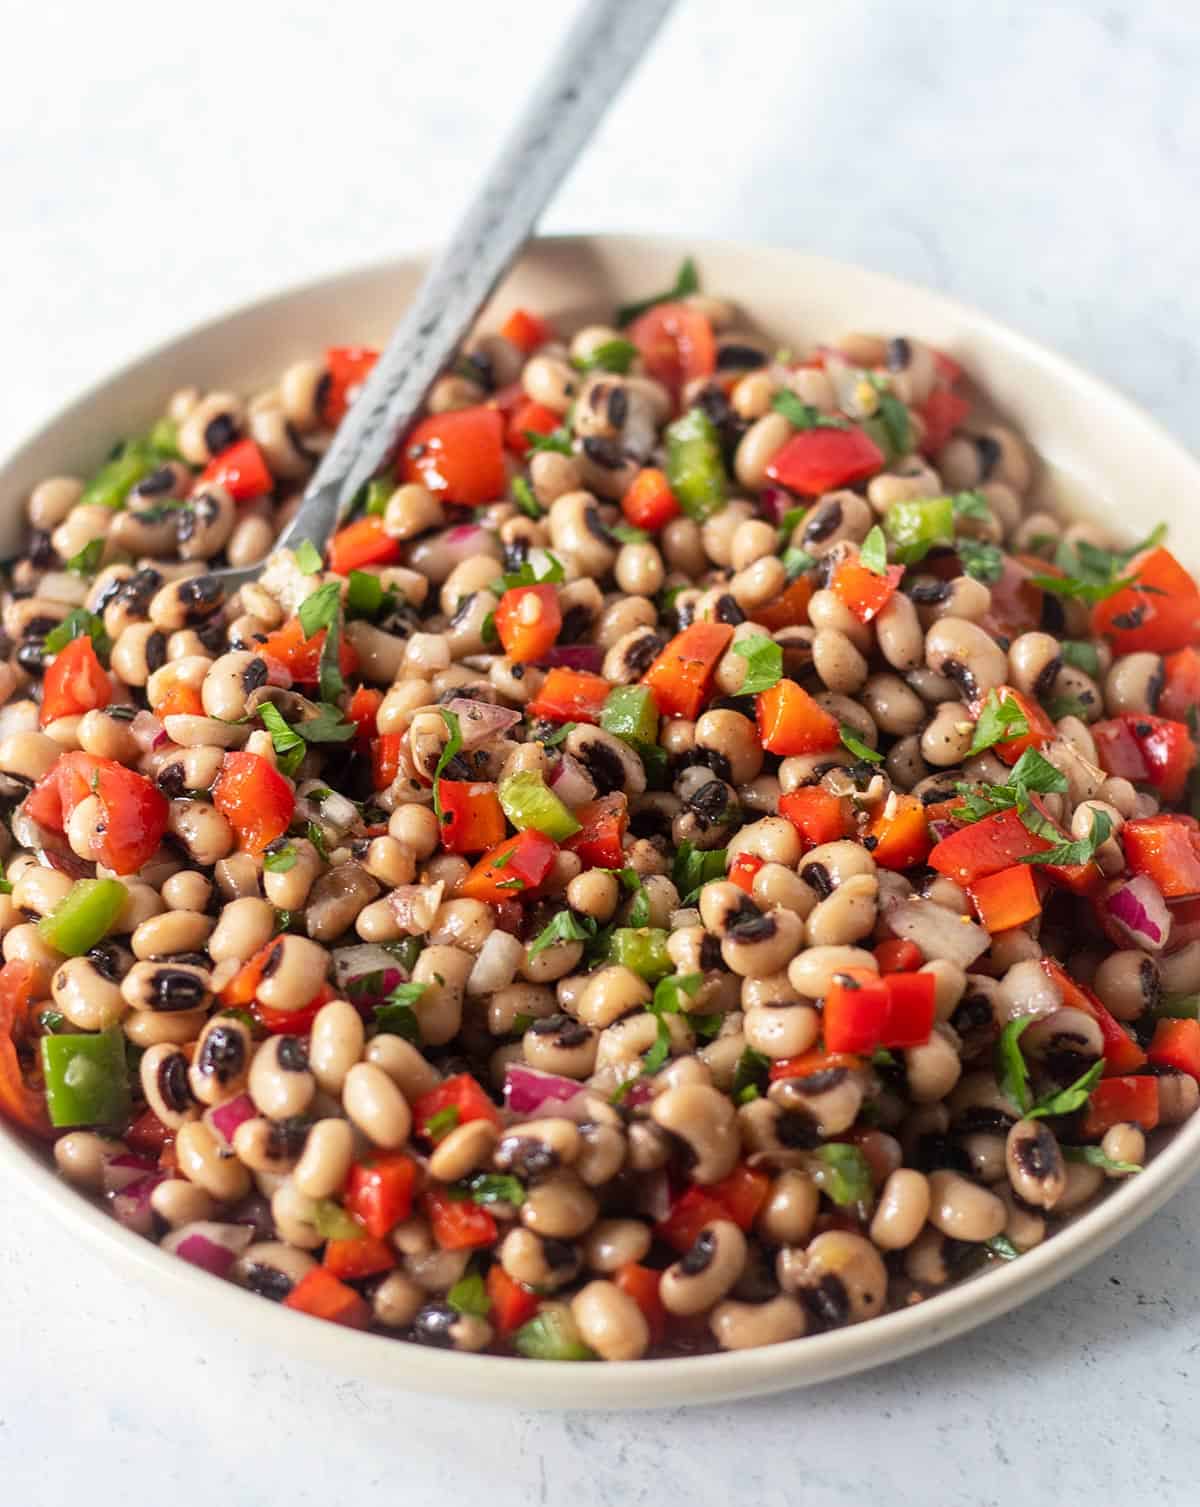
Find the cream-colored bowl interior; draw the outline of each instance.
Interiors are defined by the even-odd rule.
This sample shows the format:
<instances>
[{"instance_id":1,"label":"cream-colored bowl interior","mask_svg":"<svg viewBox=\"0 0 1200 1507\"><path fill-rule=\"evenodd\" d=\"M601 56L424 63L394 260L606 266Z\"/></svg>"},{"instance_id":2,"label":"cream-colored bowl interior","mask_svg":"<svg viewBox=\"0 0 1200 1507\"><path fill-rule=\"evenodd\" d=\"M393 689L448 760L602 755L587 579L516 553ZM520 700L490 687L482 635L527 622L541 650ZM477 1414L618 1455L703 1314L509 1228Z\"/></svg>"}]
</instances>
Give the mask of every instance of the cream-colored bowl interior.
<instances>
[{"instance_id":1,"label":"cream-colored bowl interior","mask_svg":"<svg viewBox=\"0 0 1200 1507\"><path fill-rule=\"evenodd\" d=\"M610 313L615 304L670 285L683 254L694 254L705 290L734 299L750 322L782 345L801 346L854 328L926 338L964 363L974 384L1029 440L1041 458L1037 500L1104 521L1125 541L1142 536L1160 519L1170 525L1172 546L1192 569L1200 568L1200 552L1190 515L1200 487L1200 466L1145 413L1071 364L969 309L878 274L783 249L643 237L555 238L533 243L493 302L498 314L520 304L547 314L567 330ZM59 1180L18 1138L0 1130L0 1173L52 1208L76 1238L218 1322L263 1342L306 1354L341 1375L462 1397L508 1398L547 1408L665 1406L759 1394L826 1380L914 1352L992 1318L1065 1277L1146 1218L1200 1165L1199 1116L1165 1139L1150 1166L1033 1253L917 1306L853 1328L756 1351L649 1362L573 1365L452 1354L353 1332L301 1317L208 1276L125 1231ZM160 411L166 394L181 385L249 391L272 381L287 362L334 344L383 342L421 276L422 262L410 259L356 271L270 298L171 341L83 395L36 433L0 469L0 559L19 550L24 497L39 478L94 469L119 437L144 428Z\"/></svg>"}]
</instances>

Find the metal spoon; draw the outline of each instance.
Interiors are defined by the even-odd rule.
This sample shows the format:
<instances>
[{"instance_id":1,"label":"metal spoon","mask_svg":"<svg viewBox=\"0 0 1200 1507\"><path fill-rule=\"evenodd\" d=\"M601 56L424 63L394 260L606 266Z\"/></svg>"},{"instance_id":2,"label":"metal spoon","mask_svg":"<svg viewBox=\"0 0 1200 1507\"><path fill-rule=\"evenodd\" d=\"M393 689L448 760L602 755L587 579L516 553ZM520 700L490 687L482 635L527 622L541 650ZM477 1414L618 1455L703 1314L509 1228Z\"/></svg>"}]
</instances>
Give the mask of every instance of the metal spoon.
<instances>
[{"instance_id":1,"label":"metal spoon","mask_svg":"<svg viewBox=\"0 0 1200 1507\"><path fill-rule=\"evenodd\" d=\"M675 0L589 0L544 76L523 116L505 143L445 251L434 263L339 429L306 490L301 506L273 546L285 550L307 538L319 546L329 537L363 486L381 469L416 414L428 390L470 328L480 310L524 244L542 210L650 42ZM244 568L223 568L209 574L231 589L258 575L264 561Z\"/></svg>"}]
</instances>

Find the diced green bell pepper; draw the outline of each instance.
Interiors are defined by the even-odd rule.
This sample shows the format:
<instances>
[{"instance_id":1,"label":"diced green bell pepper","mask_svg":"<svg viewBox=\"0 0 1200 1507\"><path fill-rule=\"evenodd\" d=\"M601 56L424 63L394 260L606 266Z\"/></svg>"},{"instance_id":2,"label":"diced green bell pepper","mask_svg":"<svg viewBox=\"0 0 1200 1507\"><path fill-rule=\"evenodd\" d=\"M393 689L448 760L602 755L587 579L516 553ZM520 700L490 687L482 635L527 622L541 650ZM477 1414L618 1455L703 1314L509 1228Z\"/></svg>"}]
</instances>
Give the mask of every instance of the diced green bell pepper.
<instances>
[{"instance_id":1,"label":"diced green bell pepper","mask_svg":"<svg viewBox=\"0 0 1200 1507\"><path fill-rule=\"evenodd\" d=\"M163 417L158 420L149 433L148 440L149 447L155 452L160 460L181 459L178 447L178 428L175 422L169 418Z\"/></svg>"},{"instance_id":2,"label":"diced green bell pepper","mask_svg":"<svg viewBox=\"0 0 1200 1507\"><path fill-rule=\"evenodd\" d=\"M625 966L648 982L654 982L674 972L675 964L667 950L668 932L658 928L617 928L611 934L608 945L608 956L612 962Z\"/></svg>"},{"instance_id":3,"label":"diced green bell pepper","mask_svg":"<svg viewBox=\"0 0 1200 1507\"><path fill-rule=\"evenodd\" d=\"M353 1240L365 1238L365 1231L339 1203L332 1199L327 1198L315 1201L313 1216L313 1226L324 1239Z\"/></svg>"},{"instance_id":4,"label":"diced green bell pepper","mask_svg":"<svg viewBox=\"0 0 1200 1507\"><path fill-rule=\"evenodd\" d=\"M375 478L367 484L365 495L365 513L370 516L381 516L385 513L388 502L396 489L393 481L383 478Z\"/></svg>"},{"instance_id":5,"label":"diced green bell pepper","mask_svg":"<svg viewBox=\"0 0 1200 1507\"><path fill-rule=\"evenodd\" d=\"M702 409L693 408L669 425L666 431L666 472L673 492L684 514L701 522L725 506L727 494L727 481L719 439L713 422Z\"/></svg>"},{"instance_id":6,"label":"diced green bell pepper","mask_svg":"<svg viewBox=\"0 0 1200 1507\"><path fill-rule=\"evenodd\" d=\"M884 516L884 528L894 547L893 556L899 563L912 564L921 559L936 545L954 543L954 518L952 497L943 497L895 502Z\"/></svg>"},{"instance_id":7,"label":"diced green bell pepper","mask_svg":"<svg viewBox=\"0 0 1200 1507\"><path fill-rule=\"evenodd\" d=\"M131 1103L124 1034L114 1025L99 1033L48 1035L41 1038L41 1056L47 1102L51 1123L56 1127L98 1126L115 1127L123 1125L130 1113Z\"/></svg>"},{"instance_id":8,"label":"diced green bell pepper","mask_svg":"<svg viewBox=\"0 0 1200 1507\"><path fill-rule=\"evenodd\" d=\"M1151 1012L1156 1019L1200 1019L1200 995L1175 995L1164 998Z\"/></svg>"},{"instance_id":9,"label":"diced green bell pepper","mask_svg":"<svg viewBox=\"0 0 1200 1507\"><path fill-rule=\"evenodd\" d=\"M77 881L56 908L38 922L38 930L43 940L59 952L69 956L79 956L85 953L103 937L118 917L128 898L128 892L123 884L114 879L86 879Z\"/></svg>"},{"instance_id":10,"label":"diced green bell pepper","mask_svg":"<svg viewBox=\"0 0 1200 1507\"><path fill-rule=\"evenodd\" d=\"M654 744L657 740L659 712L653 691L649 686L616 686L607 697L600 711L600 724L603 729L636 746Z\"/></svg>"},{"instance_id":11,"label":"diced green bell pepper","mask_svg":"<svg viewBox=\"0 0 1200 1507\"><path fill-rule=\"evenodd\" d=\"M568 1309L550 1306L542 1310L515 1332L513 1339L516 1350L527 1358L558 1361L584 1361L596 1359L595 1353L583 1342Z\"/></svg>"},{"instance_id":12,"label":"diced green bell pepper","mask_svg":"<svg viewBox=\"0 0 1200 1507\"><path fill-rule=\"evenodd\" d=\"M521 771L501 782L498 793L501 805L510 822L520 831L535 830L559 843L580 831L580 825L567 807L546 785L541 775L535 771Z\"/></svg>"}]
</instances>

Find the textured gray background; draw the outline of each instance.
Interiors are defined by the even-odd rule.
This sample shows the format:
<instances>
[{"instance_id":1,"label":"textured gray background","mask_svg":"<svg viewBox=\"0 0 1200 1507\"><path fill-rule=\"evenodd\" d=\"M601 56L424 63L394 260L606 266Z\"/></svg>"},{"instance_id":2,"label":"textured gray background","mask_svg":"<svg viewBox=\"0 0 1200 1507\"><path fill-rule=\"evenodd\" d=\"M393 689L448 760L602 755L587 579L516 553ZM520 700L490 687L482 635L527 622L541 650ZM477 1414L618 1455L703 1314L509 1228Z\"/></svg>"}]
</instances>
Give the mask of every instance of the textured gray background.
<instances>
[{"instance_id":1,"label":"textured gray background","mask_svg":"<svg viewBox=\"0 0 1200 1507\"><path fill-rule=\"evenodd\" d=\"M91 1507L160 1498L180 1505L359 1502L390 1496L414 1503L593 1504L739 1501L829 1507L880 1499L896 1507L1194 1503L1199 1429L1194 1401L1200 1189L1193 1187L1139 1233L1056 1292L944 1349L855 1380L775 1400L696 1413L557 1417L447 1404L344 1383L250 1347L116 1278L0 1185L0 1476L12 1501L54 1505L85 1490ZM1195 177L1200 121L1191 99L1200 62L1200 13L1192 0L1069 0L1059 4L940 0L844 0L832 6L684 0L661 45L562 192L548 228L657 229L777 241L859 261L952 292L1070 354L1143 401L1186 441L1198 445ZM187 324L277 285L439 240L569 4L391 3L21 4L0 0L0 312L5 378L0 387L0 450L93 377Z\"/></svg>"}]
</instances>

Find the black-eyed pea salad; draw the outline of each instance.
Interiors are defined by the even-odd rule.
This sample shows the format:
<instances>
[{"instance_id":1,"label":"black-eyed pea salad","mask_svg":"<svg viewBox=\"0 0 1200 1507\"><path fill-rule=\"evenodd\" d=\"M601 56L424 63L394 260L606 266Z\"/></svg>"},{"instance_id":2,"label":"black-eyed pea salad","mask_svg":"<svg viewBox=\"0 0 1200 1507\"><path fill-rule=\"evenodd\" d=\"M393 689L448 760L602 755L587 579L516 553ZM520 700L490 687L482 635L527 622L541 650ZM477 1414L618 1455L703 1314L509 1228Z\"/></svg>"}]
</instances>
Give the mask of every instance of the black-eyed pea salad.
<instances>
[{"instance_id":1,"label":"black-eyed pea salad","mask_svg":"<svg viewBox=\"0 0 1200 1507\"><path fill-rule=\"evenodd\" d=\"M1040 502L1035 461L1018 433L979 417L968 376L951 356L910 335L851 333L787 350L700 289L690 261L670 292L574 332L521 309L465 347L398 451L332 539L272 548L375 353L345 346L293 365L264 393L183 389L88 477L48 477L26 501L29 537L0 594L0 1112L84 1194L167 1252L302 1314L420 1344L561 1361L613 1361L774 1344L872 1318L1030 1250L1153 1152L1156 1132L1191 1116L1200 1097L1200 828L1194 772L1200 687L1200 592L1156 532L1131 549L1086 522L1065 526ZM211 568L263 560L260 576L228 597Z\"/></svg>"}]
</instances>

